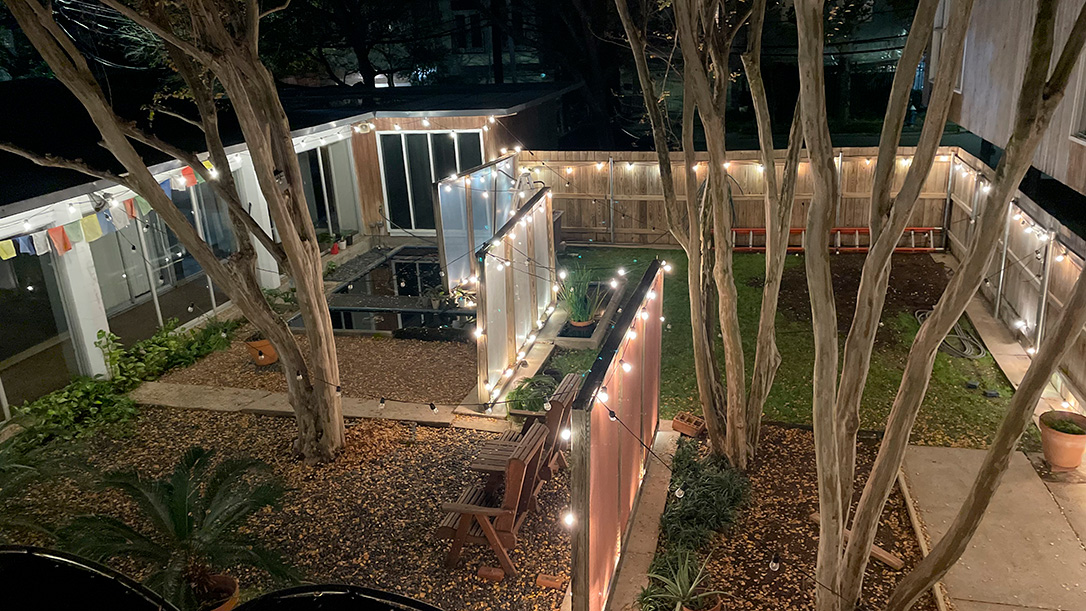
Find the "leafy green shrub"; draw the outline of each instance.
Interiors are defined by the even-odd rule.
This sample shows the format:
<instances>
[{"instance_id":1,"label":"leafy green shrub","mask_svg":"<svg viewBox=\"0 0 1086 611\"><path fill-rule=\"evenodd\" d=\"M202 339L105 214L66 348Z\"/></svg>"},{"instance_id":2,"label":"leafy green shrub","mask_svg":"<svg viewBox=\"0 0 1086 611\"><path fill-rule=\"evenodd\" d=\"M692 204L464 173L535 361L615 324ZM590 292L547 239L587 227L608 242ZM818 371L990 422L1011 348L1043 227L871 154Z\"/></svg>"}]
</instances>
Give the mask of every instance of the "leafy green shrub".
<instances>
[{"instance_id":1,"label":"leafy green shrub","mask_svg":"<svg viewBox=\"0 0 1086 611\"><path fill-rule=\"evenodd\" d=\"M144 583L183 610L195 610L212 601L200 595L211 591L211 574L242 566L253 566L264 570L277 580L294 581L298 577L277 555L261 546L258 539L244 533L246 521L257 512L277 505L285 489L266 464L251 458L226 459L212 467L214 451L192 446L184 455L169 475L157 480L146 478L131 470L103 473L100 487L120 490L139 506L151 528L136 529L113 517L105 515L89 515L77 517L59 533L62 546L74 553L100 562L123 557L147 568Z\"/></svg>"},{"instance_id":2,"label":"leafy green shrub","mask_svg":"<svg viewBox=\"0 0 1086 611\"><path fill-rule=\"evenodd\" d=\"M549 375L539 375L533 377L520 380L517 384L507 395L508 407L512 409L538 412L545 411L546 403L557 387L557 382Z\"/></svg>"},{"instance_id":3,"label":"leafy green shrub","mask_svg":"<svg viewBox=\"0 0 1086 611\"><path fill-rule=\"evenodd\" d=\"M54 439L70 440L107 425L118 425L129 421L137 412L135 403L122 393L117 392L112 381L81 376L76 378L68 385L24 405L21 410L33 423L32 428L26 432L24 440L39 444Z\"/></svg>"},{"instance_id":4,"label":"leafy green shrub","mask_svg":"<svg viewBox=\"0 0 1086 611\"><path fill-rule=\"evenodd\" d=\"M699 441L680 439L672 464L671 494L661 519L661 530L668 548L675 551L699 549L709 542L714 534L731 524L739 508L746 499L749 484L740 472L730 467L724 458L711 455L701 456Z\"/></svg>"},{"instance_id":5,"label":"leafy green shrub","mask_svg":"<svg viewBox=\"0 0 1086 611\"><path fill-rule=\"evenodd\" d=\"M1067 434L1076 435L1086 435L1086 429L1085 429L1076 423L1070 420L1063 419L1061 420L1056 420L1049 425L1051 429Z\"/></svg>"},{"instance_id":6,"label":"leafy green shrub","mask_svg":"<svg viewBox=\"0 0 1086 611\"><path fill-rule=\"evenodd\" d=\"M134 402L125 394L146 380L156 379L172 368L191 365L207 354L228 347L233 333L240 326L241 322L212 320L202 327L181 332L176 331L179 321L172 319L151 337L125 349L114 334L100 330L96 344L102 351L110 375L110 379L77 377L64 387L23 405L19 410L31 423L30 430L23 436L24 442L40 444L55 439L71 440L103 426L126 424L138 413Z\"/></svg>"},{"instance_id":7,"label":"leafy green shrub","mask_svg":"<svg viewBox=\"0 0 1086 611\"><path fill-rule=\"evenodd\" d=\"M284 290L274 289L263 289L265 299L273 310L279 314L284 314L292 311L296 309L298 304L297 297L297 289L294 287Z\"/></svg>"}]
</instances>

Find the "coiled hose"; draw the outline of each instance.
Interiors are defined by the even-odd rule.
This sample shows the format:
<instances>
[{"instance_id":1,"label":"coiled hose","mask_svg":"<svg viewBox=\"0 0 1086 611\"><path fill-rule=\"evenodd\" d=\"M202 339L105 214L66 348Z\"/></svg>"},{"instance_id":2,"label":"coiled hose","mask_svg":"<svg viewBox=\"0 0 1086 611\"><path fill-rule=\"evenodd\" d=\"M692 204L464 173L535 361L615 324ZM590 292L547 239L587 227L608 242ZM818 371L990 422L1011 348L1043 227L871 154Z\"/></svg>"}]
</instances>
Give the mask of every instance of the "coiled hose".
<instances>
[{"instance_id":1,"label":"coiled hose","mask_svg":"<svg viewBox=\"0 0 1086 611\"><path fill-rule=\"evenodd\" d=\"M981 358L987 354L980 340L965 330L960 322L956 322L953 328L940 345L939 349L952 356L960 358L977 359ZM922 324L932 312L932 310L916 310L915 315L916 320Z\"/></svg>"}]
</instances>

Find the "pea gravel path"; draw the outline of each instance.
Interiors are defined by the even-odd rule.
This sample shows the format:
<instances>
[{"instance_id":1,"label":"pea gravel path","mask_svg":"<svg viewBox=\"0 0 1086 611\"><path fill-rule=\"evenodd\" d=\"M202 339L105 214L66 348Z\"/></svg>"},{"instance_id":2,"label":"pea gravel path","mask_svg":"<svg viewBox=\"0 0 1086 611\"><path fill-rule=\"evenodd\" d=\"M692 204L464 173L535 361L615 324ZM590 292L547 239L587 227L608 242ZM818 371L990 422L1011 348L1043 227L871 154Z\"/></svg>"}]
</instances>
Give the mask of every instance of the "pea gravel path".
<instances>
[{"instance_id":1,"label":"pea gravel path","mask_svg":"<svg viewBox=\"0 0 1086 611\"><path fill-rule=\"evenodd\" d=\"M476 382L476 346L467 343L395 339L377 336L369 337L337 336L336 343L342 388L345 396L360 398L386 398L419 403L459 404ZM286 381L278 364L258 370L251 361L244 342L235 340L228 349L212 353L189 367L173 371L160 378L160 382L239 388L286 393ZM307 345L306 337L299 336L304 351ZM245 338L245 329L239 331L237 337Z\"/></svg>"},{"instance_id":2,"label":"pea gravel path","mask_svg":"<svg viewBox=\"0 0 1086 611\"><path fill-rule=\"evenodd\" d=\"M360 420L349 423L347 449L332 465L308 467L290 458L289 450L294 426L292 419L244 414L158 408L146 408L128 436L99 436L82 444L54 444L49 452L106 468L135 468L157 477L168 471L190 444L218 449L220 456L247 454L268 462L292 490L285 497L281 508L256 515L248 527L312 580L327 583L346 583L378 588L417 598L446 610L475 609L557 610L563 593L534 585L538 573L558 574L568 583L571 539L558 518L569 502L567 471L545 484L540 496L540 508L525 521L517 549L510 555L521 573L495 585L476 576L479 565L497 566L497 559L488 547L467 546L456 569L446 570L443 565L449 542L434 540L433 533L442 516L440 504L454 501L462 487L479 480L467 467L480 443L494 434L454 428L436 429L376 420ZM26 497L33 514L59 524L80 513L104 512L138 525L140 515L126 499L114 493L97 493L62 477L34 487ZM254 596L273 586L258 571L235 569L246 596ZM133 567L117 564L120 569L133 573ZM28 535L27 543L44 543Z\"/></svg>"}]
</instances>

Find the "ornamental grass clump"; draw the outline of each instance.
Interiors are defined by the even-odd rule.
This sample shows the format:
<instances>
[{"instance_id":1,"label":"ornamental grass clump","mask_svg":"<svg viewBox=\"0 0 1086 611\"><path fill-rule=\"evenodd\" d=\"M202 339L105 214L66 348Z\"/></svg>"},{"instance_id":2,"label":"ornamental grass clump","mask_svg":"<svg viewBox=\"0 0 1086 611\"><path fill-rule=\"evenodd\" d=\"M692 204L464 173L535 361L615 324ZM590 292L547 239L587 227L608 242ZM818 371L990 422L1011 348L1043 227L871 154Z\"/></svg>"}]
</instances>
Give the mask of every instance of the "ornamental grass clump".
<instances>
[{"instance_id":1,"label":"ornamental grass clump","mask_svg":"<svg viewBox=\"0 0 1086 611\"><path fill-rule=\"evenodd\" d=\"M569 321L577 323L588 323L593 321L604 300L605 292L593 286L593 277L585 267L577 267L569 271L560 291L560 298L569 316Z\"/></svg>"}]
</instances>

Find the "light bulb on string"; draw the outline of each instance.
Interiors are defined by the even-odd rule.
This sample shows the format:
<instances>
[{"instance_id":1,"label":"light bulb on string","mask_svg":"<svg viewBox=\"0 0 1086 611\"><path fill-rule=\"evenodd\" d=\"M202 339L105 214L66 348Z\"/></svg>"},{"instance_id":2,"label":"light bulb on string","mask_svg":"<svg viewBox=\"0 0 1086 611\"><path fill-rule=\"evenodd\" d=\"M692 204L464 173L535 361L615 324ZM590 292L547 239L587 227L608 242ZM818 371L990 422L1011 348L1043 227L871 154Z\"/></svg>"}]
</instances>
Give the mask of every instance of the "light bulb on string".
<instances>
[{"instance_id":1,"label":"light bulb on string","mask_svg":"<svg viewBox=\"0 0 1086 611\"><path fill-rule=\"evenodd\" d=\"M567 527L571 527L575 524L575 519L574 515L571 511L567 511L563 517L563 522Z\"/></svg>"},{"instance_id":2,"label":"light bulb on string","mask_svg":"<svg viewBox=\"0 0 1086 611\"><path fill-rule=\"evenodd\" d=\"M336 391L336 396L338 397L342 396L342 387L338 384L336 387L335 393Z\"/></svg>"},{"instance_id":3,"label":"light bulb on string","mask_svg":"<svg viewBox=\"0 0 1086 611\"><path fill-rule=\"evenodd\" d=\"M609 283L609 284L612 289L616 289L618 286L618 282L616 279L612 278Z\"/></svg>"},{"instance_id":4,"label":"light bulb on string","mask_svg":"<svg viewBox=\"0 0 1086 611\"><path fill-rule=\"evenodd\" d=\"M436 414L438 413L438 409L436 405L435 404L431 402L429 405L430 409L432 413Z\"/></svg>"},{"instance_id":5,"label":"light bulb on string","mask_svg":"<svg viewBox=\"0 0 1086 611\"><path fill-rule=\"evenodd\" d=\"M683 498L685 494L684 490L681 488L677 488L674 492L675 497L679 499Z\"/></svg>"},{"instance_id":6,"label":"light bulb on string","mask_svg":"<svg viewBox=\"0 0 1086 611\"><path fill-rule=\"evenodd\" d=\"M631 371L632 370L632 366L631 364L620 359L619 364L620 368L625 372L627 373Z\"/></svg>"},{"instance_id":7,"label":"light bulb on string","mask_svg":"<svg viewBox=\"0 0 1086 611\"><path fill-rule=\"evenodd\" d=\"M431 123L428 118L423 117L422 121L422 125L425 127L430 127Z\"/></svg>"},{"instance_id":8,"label":"light bulb on string","mask_svg":"<svg viewBox=\"0 0 1086 611\"><path fill-rule=\"evenodd\" d=\"M769 569L774 572L778 571L780 567L780 558L779 554L775 552L772 556L769 565Z\"/></svg>"},{"instance_id":9,"label":"light bulb on string","mask_svg":"<svg viewBox=\"0 0 1086 611\"><path fill-rule=\"evenodd\" d=\"M649 314L647 310L643 310L640 312L640 316L642 320L646 320L649 318Z\"/></svg>"},{"instance_id":10,"label":"light bulb on string","mask_svg":"<svg viewBox=\"0 0 1086 611\"><path fill-rule=\"evenodd\" d=\"M599 390L596 395L596 399L600 402L605 403L609 400L609 395L607 391L607 387L603 385Z\"/></svg>"},{"instance_id":11,"label":"light bulb on string","mask_svg":"<svg viewBox=\"0 0 1086 611\"><path fill-rule=\"evenodd\" d=\"M559 279L563 279L564 280L567 276L568 275L566 271L567 270L559 270L558 275Z\"/></svg>"},{"instance_id":12,"label":"light bulb on string","mask_svg":"<svg viewBox=\"0 0 1086 611\"><path fill-rule=\"evenodd\" d=\"M385 397L381 397L379 402L378 407L379 410L383 410L385 408L386 404L386 399Z\"/></svg>"},{"instance_id":13,"label":"light bulb on string","mask_svg":"<svg viewBox=\"0 0 1086 611\"><path fill-rule=\"evenodd\" d=\"M626 335L628 340L632 340L636 339L637 335L636 331L633 329L629 329Z\"/></svg>"},{"instance_id":14,"label":"light bulb on string","mask_svg":"<svg viewBox=\"0 0 1086 611\"><path fill-rule=\"evenodd\" d=\"M617 415L614 410L608 409L608 417L611 422L617 421Z\"/></svg>"},{"instance_id":15,"label":"light bulb on string","mask_svg":"<svg viewBox=\"0 0 1086 611\"><path fill-rule=\"evenodd\" d=\"M620 276L625 276L627 272L626 272L625 268L620 268L617 270L617 274Z\"/></svg>"},{"instance_id":16,"label":"light bulb on string","mask_svg":"<svg viewBox=\"0 0 1086 611\"><path fill-rule=\"evenodd\" d=\"M303 376L301 371L297 371L296 374L296 379L297 381L301 381L303 380Z\"/></svg>"},{"instance_id":17,"label":"light bulb on string","mask_svg":"<svg viewBox=\"0 0 1086 611\"><path fill-rule=\"evenodd\" d=\"M194 312L195 307L194 304L195 303L190 303L187 308L187 311L190 313Z\"/></svg>"}]
</instances>

